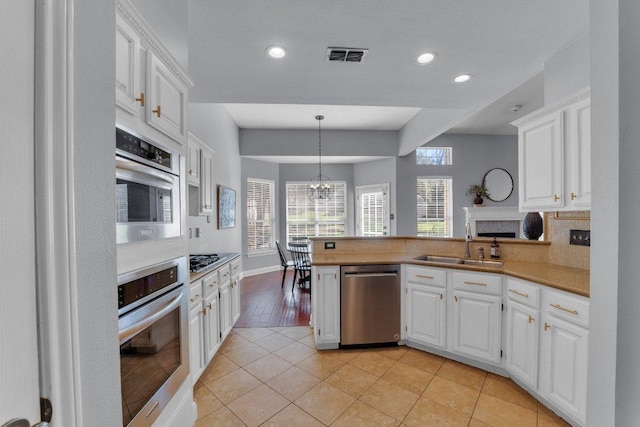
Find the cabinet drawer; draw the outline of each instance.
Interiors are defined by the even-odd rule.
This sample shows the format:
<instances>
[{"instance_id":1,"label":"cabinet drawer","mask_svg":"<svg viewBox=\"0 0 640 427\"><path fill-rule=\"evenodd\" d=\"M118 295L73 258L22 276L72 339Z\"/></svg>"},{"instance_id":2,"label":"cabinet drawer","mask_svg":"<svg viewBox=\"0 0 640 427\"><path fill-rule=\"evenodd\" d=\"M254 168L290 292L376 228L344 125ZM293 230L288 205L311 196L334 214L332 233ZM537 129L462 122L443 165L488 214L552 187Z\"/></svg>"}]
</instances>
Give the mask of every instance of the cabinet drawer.
<instances>
[{"instance_id":1,"label":"cabinet drawer","mask_svg":"<svg viewBox=\"0 0 640 427\"><path fill-rule=\"evenodd\" d=\"M501 277L476 273L471 273L453 272L453 288L456 289L496 295L501 295Z\"/></svg>"},{"instance_id":2,"label":"cabinet drawer","mask_svg":"<svg viewBox=\"0 0 640 427\"><path fill-rule=\"evenodd\" d=\"M230 263L230 267L231 273L232 276L236 275L240 273L240 259L236 259Z\"/></svg>"},{"instance_id":3,"label":"cabinet drawer","mask_svg":"<svg viewBox=\"0 0 640 427\"><path fill-rule=\"evenodd\" d=\"M205 297L207 297L213 293L218 291L219 281L218 272L215 272L206 276L202 279L202 283L204 291Z\"/></svg>"},{"instance_id":4,"label":"cabinet drawer","mask_svg":"<svg viewBox=\"0 0 640 427\"><path fill-rule=\"evenodd\" d=\"M540 287L535 284L518 279L512 278L507 278L507 295L509 300L516 301L533 308L539 308L539 301Z\"/></svg>"},{"instance_id":5,"label":"cabinet drawer","mask_svg":"<svg viewBox=\"0 0 640 427\"><path fill-rule=\"evenodd\" d=\"M228 264L225 265L218 269L220 283L224 283L224 282L229 280L231 275L231 272Z\"/></svg>"},{"instance_id":6,"label":"cabinet drawer","mask_svg":"<svg viewBox=\"0 0 640 427\"><path fill-rule=\"evenodd\" d=\"M589 300L583 297L550 290L546 290L546 297L543 299L544 309L549 313L556 317L561 318L578 325L588 326L589 320Z\"/></svg>"},{"instance_id":7,"label":"cabinet drawer","mask_svg":"<svg viewBox=\"0 0 640 427\"><path fill-rule=\"evenodd\" d=\"M412 266L407 266L407 281L415 283L438 286L442 287L446 287L446 271L437 269L428 268Z\"/></svg>"},{"instance_id":8,"label":"cabinet drawer","mask_svg":"<svg viewBox=\"0 0 640 427\"><path fill-rule=\"evenodd\" d=\"M202 292L202 280L198 280L190 284L189 293L189 303L190 307L193 307L201 302L203 297Z\"/></svg>"}]
</instances>

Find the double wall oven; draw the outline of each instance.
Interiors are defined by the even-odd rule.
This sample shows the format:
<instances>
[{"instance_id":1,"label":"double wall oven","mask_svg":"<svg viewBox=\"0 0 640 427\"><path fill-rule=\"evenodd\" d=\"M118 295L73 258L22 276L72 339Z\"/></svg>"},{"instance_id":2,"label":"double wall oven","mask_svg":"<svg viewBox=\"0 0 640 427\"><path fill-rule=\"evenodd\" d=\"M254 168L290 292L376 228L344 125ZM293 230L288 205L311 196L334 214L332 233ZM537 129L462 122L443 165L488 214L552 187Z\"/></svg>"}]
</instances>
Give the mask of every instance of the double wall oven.
<instances>
[{"instance_id":1,"label":"double wall oven","mask_svg":"<svg viewBox=\"0 0 640 427\"><path fill-rule=\"evenodd\" d=\"M179 153L134 133L122 127L116 126L116 240L118 244L146 240L181 236L181 218L182 208L180 174L182 160Z\"/></svg>"},{"instance_id":2,"label":"double wall oven","mask_svg":"<svg viewBox=\"0 0 640 427\"><path fill-rule=\"evenodd\" d=\"M172 260L118 276L118 300L121 388L123 416L123 426L136 427L151 425L188 377L189 373L188 338L188 307L186 295L188 291L188 281L185 256Z\"/></svg>"}]
</instances>

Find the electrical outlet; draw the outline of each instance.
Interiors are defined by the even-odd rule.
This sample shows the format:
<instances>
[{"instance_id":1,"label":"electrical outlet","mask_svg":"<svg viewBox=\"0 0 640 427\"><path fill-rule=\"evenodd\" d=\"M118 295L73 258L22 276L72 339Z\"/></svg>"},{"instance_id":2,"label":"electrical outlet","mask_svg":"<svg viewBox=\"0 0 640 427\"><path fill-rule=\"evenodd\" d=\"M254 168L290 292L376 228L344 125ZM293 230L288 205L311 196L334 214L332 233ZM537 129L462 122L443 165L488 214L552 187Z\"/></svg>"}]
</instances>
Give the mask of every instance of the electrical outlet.
<instances>
[{"instance_id":1,"label":"electrical outlet","mask_svg":"<svg viewBox=\"0 0 640 427\"><path fill-rule=\"evenodd\" d=\"M198 238L200 237L200 229L201 228L197 227L195 229L195 237Z\"/></svg>"},{"instance_id":2,"label":"electrical outlet","mask_svg":"<svg viewBox=\"0 0 640 427\"><path fill-rule=\"evenodd\" d=\"M324 249L327 250L331 249L335 249L336 245L335 246L335 242L324 242Z\"/></svg>"},{"instance_id":3,"label":"electrical outlet","mask_svg":"<svg viewBox=\"0 0 640 427\"><path fill-rule=\"evenodd\" d=\"M570 230L570 244L573 245L590 246L591 239L590 238L590 230Z\"/></svg>"}]
</instances>

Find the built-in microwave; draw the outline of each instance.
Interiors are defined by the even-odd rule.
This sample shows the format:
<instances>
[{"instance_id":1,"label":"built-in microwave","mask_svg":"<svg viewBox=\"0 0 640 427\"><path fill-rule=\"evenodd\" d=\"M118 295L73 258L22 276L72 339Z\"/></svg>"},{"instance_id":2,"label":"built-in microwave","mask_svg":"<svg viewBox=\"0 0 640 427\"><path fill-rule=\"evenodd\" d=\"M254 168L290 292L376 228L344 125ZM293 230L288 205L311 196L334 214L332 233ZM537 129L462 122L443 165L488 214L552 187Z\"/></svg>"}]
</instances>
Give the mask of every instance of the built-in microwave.
<instances>
[{"instance_id":1,"label":"built-in microwave","mask_svg":"<svg viewBox=\"0 0 640 427\"><path fill-rule=\"evenodd\" d=\"M181 215L180 154L121 127L116 127L116 239L118 244L147 240L181 236Z\"/></svg>"}]
</instances>

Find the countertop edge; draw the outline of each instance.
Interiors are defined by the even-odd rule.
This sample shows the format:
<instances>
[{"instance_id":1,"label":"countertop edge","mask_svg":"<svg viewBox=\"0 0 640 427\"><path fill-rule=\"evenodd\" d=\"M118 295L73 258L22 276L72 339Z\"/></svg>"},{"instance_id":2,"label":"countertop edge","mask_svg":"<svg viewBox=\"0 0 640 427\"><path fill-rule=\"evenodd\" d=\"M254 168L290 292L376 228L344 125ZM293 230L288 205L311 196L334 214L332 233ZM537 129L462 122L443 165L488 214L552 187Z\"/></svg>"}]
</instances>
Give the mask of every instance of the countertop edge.
<instances>
[{"instance_id":1,"label":"countertop edge","mask_svg":"<svg viewBox=\"0 0 640 427\"><path fill-rule=\"evenodd\" d=\"M214 264L211 268L195 273L189 273L189 282L192 282L201 278L212 272L217 270L224 265L240 257L241 253L225 253L221 255L221 259Z\"/></svg>"}]
</instances>

